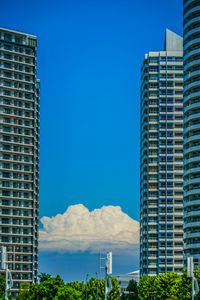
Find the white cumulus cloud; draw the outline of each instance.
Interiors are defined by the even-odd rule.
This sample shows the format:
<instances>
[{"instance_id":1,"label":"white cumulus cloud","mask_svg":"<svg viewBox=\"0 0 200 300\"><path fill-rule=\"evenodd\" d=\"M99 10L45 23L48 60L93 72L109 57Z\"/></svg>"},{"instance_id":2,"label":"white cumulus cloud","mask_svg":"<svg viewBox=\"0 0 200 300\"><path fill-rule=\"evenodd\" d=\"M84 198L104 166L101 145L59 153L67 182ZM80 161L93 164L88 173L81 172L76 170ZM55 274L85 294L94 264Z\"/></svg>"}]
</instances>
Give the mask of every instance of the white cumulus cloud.
<instances>
[{"instance_id":1,"label":"white cumulus cloud","mask_svg":"<svg viewBox=\"0 0 200 300\"><path fill-rule=\"evenodd\" d=\"M139 222L134 220L121 210L120 206L104 206L100 209L96 209L90 212L83 204L69 206L65 213L57 215L51 218L47 217L42 217L41 220L43 227L40 231L40 250L53 251L63 253L67 252L88 251L93 253L97 253L100 251L104 251L111 250L115 252L128 252L130 253L137 252L139 241Z\"/></svg>"}]
</instances>

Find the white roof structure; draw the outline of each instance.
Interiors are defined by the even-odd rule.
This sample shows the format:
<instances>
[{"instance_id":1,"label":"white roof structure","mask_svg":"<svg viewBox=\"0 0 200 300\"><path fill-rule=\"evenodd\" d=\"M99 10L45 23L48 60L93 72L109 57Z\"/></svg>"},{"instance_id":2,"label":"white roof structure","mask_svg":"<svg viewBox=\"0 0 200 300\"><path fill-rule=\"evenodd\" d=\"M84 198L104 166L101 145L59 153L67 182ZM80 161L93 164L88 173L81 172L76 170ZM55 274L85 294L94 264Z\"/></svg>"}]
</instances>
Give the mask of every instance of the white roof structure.
<instances>
[{"instance_id":1,"label":"white roof structure","mask_svg":"<svg viewBox=\"0 0 200 300\"><path fill-rule=\"evenodd\" d=\"M183 38L177 34L168 29L166 29L165 39L164 50L165 51L183 51Z\"/></svg>"}]
</instances>

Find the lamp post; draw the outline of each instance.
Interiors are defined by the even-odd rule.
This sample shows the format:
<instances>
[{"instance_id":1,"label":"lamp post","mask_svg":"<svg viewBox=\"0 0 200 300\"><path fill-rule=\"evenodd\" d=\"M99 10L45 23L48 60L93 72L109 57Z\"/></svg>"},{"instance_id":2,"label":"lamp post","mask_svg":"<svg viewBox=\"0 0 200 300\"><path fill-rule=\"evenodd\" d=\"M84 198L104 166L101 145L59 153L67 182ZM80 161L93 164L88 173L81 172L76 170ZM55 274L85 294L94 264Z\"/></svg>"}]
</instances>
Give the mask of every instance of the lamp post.
<instances>
[{"instance_id":1,"label":"lamp post","mask_svg":"<svg viewBox=\"0 0 200 300\"><path fill-rule=\"evenodd\" d=\"M87 290L87 282L89 274L87 274L86 277L86 300L88 299Z\"/></svg>"},{"instance_id":2,"label":"lamp post","mask_svg":"<svg viewBox=\"0 0 200 300\"><path fill-rule=\"evenodd\" d=\"M5 299L8 299L8 290L12 288L13 284L12 277L10 270L9 271L8 267L7 250L5 246L1 246L1 269L4 270L5 270L6 275L5 292ZM8 282L9 280L9 284Z\"/></svg>"}]
</instances>

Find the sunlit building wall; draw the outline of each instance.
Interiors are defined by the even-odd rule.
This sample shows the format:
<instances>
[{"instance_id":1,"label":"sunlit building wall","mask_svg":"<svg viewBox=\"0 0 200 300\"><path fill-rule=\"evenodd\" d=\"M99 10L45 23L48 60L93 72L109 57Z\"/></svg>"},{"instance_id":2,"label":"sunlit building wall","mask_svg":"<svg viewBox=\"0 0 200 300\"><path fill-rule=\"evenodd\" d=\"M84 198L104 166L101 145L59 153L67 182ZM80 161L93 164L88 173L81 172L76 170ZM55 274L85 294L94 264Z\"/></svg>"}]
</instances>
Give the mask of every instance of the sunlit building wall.
<instances>
[{"instance_id":1,"label":"sunlit building wall","mask_svg":"<svg viewBox=\"0 0 200 300\"><path fill-rule=\"evenodd\" d=\"M183 2L184 8L183 36L184 50L184 242L185 256L193 256L195 264L197 264L200 257L200 1L188 0Z\"/></svg>"},{"instance_id":2,"label":"sunlit building wall","mask_svg":"<svg viewBox=\"0 0 200 300\"><path fill-rule=\"evenodd\" d=\"M39 142L40 120L40 83L37 77L37 40L35 36L3 28L0 28L0 245L7 246L8 258L8 267L11 272L14 284L12 292L16 292L22 282L35 282L37 278L38 262L38 228L39 206Z\"/></svg>"},{"instance_id":3,"label":"sunlit building wall","mask_svg":"<svg viewBox=\"0 0 200 300\"><path fill-rule=\"evenodd\" d=\"M145 55L141 71L141 120L140 161L140 276L146 275L155 276L161 273L172 271L180 273L183 267L183 42L181 37L167 29L166 34L164 51L158 52L150 52Z\"/></svg>"}]
</instances>

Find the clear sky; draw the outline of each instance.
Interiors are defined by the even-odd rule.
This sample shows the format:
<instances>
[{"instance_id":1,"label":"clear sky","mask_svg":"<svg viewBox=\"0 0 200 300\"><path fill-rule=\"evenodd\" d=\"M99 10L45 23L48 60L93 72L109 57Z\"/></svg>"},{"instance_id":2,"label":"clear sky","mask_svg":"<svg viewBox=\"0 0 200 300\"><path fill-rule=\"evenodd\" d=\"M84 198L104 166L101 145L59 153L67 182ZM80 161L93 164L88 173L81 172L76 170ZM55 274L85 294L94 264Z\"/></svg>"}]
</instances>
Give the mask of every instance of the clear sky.
<instances>
[{"instance_id":1,"label":"clear sky","mask_svg":"<svg viewBox=\"0 0 200 300\"><path fill-rule=\"evenodd\" d=\"M135 220L139 220L139 155L140 85L140 68L145 53L149 51L159 51L163 49L165 31L166 27L182 35L182 0L143 0L139 1L129 0L45 0L1 0L0 21L0 26L35 34L38 38L38 76L41 80L41 144L40 167L40 217L52 217L65 212L70 205L82 204L91 211L98 209L105 205L120 206L123 212ZM97 254L90 254L90 249L79 252L67 253L61 254L55 251L41 252L40 257L40 270L54 274L60 273L65 280L84 279L86 273L92 274L96 273L97 259ZM123 257L120 254L114 258L114 273L130 272L138 267L138 260L136 256Z\"/></svg>"}]
</instances>

